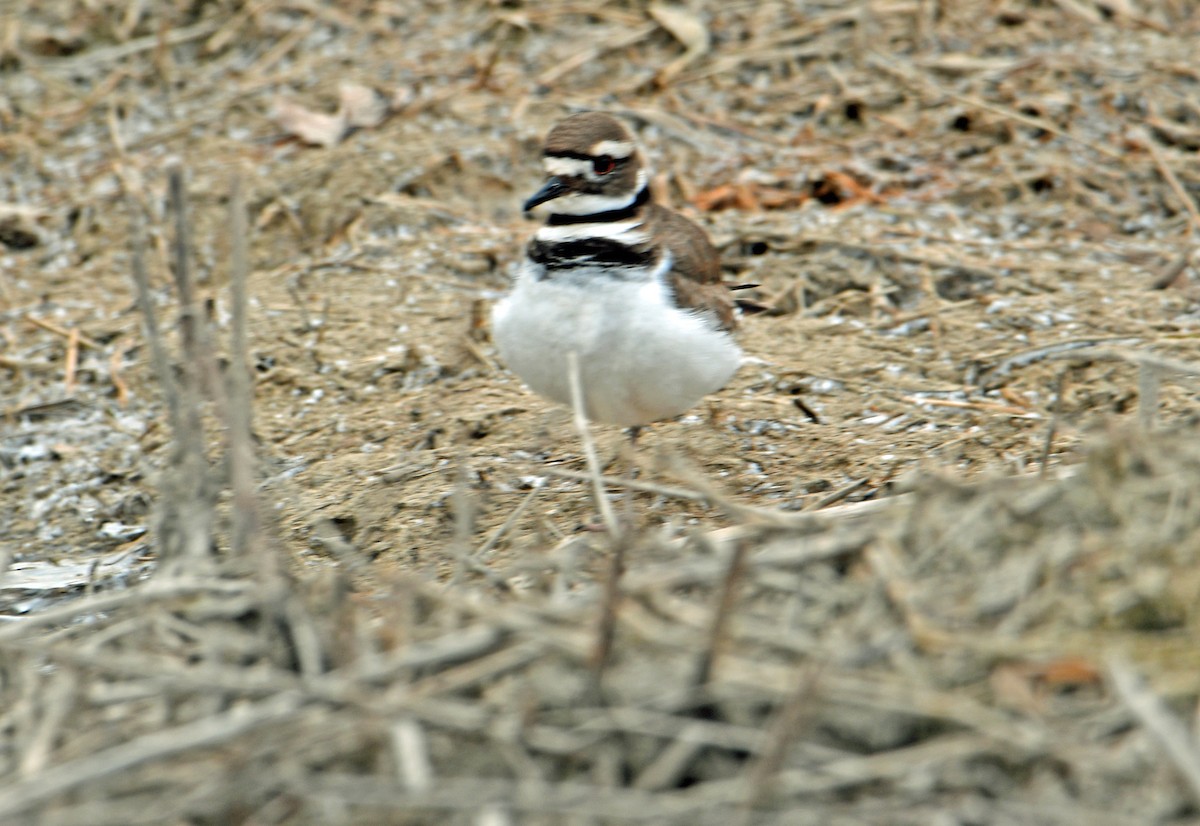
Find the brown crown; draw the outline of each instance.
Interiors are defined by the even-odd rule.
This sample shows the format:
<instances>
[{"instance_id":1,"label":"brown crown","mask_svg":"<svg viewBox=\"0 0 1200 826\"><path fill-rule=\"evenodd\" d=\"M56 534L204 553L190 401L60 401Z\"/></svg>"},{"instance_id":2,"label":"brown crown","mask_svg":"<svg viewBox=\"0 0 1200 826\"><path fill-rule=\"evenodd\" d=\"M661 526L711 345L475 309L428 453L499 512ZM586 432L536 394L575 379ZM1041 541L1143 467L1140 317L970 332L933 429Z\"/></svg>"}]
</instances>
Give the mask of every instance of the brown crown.
<instances>
[{"instance_id":1,"label":"brown crown","mask_svg":"<svg viewBox=\"0 0 1200 826\"><path fill-rule=\"evenodd\" d=\"M633 137L625 126L613 116L600 112L586 112L570 116L553 127L546 137L544 152L548 154L585 154L598 142L607 140L616 141L634 141Z\"/></svg>"}]
</instances>

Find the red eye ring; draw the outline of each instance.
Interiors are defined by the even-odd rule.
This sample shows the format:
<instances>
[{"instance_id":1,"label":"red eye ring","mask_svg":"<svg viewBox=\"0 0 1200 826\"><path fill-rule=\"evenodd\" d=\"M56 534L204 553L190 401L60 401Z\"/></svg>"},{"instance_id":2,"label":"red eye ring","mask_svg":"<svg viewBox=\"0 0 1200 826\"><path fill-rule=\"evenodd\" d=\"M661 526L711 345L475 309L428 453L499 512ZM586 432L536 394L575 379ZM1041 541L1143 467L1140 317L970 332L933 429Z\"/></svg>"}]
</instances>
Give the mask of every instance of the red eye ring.
<instances>
[{"instance_id":1,"label":"red eye ring","mask_svg":"<svg viewBox=\"0 0 1200 826\"><path fill-rule=\"evenodd\" d=\"M605 155L593 158L593 169L596 174L601 175L606 175L612 172L615 168L616 164L613 158Z\"/></svg>"}]
</instances>

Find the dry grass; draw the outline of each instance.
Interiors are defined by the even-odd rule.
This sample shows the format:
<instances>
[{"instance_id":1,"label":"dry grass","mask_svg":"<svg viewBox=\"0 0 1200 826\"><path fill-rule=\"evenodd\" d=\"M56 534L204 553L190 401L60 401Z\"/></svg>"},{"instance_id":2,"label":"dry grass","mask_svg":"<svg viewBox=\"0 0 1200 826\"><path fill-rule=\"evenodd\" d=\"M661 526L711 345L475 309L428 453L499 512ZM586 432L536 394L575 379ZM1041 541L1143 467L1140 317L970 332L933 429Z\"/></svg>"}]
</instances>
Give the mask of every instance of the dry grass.
<instances>
[{"instance_id":1,"label":"dry grass","mask_svg":"<svg viewBox=\"0 0 1200 826\"><path fill-rule=\"evenodd\" d=\"M1192 823L1200 821L1200 747L1196 742L1200 455L1194 431L1200 122L1194 52L1200 17L1184 0L1034 2L649 4L181 3L27 3L3 21L0 149L15 170L0 199L0 390L4 395L0 527L0 822L33 824L240 823ZM664 198L693 204L768 313L745 320L742 343L759 358L700 416L654 429L634 480L602 475L611 439L550 416L497 367L478 318L519 249L519 203L540 132L564 110L598 104L630 117L650 144Z\"/></svg>"}]
</instances>

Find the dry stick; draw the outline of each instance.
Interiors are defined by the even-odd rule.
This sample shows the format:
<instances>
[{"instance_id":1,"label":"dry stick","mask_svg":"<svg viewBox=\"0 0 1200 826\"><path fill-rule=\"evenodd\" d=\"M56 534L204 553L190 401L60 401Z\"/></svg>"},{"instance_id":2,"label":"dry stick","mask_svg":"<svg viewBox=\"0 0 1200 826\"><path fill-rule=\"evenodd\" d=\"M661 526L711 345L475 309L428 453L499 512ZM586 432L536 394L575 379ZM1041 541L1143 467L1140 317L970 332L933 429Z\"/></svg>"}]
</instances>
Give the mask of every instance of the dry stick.
<instances>
[{"instance_id":1,"label":"dry stick","mask_svg":"<svg viewBox=\"0 0 1200 826\"><path fill-rule=\"evenodd\" d=\"M591 64L607 52L615 51L631 46L655 33L660 27L655 23L632 30L590 49L583 50L544 71L536 80L538 85L550 86L562 79L567 74L582 66Z\"/></svg>"},{"instance_id":2,"label":"dry stick","mask_svg":"<svg viewBox=\"0 0 1200 826\"><path fill-rule=\"evenodd\" d=\"M180 561L190 564L208 557L212 544L213 514L206 494L210 475L205 454L205 434L201 416L201 389L200 370L211 366L200 362L210 353L200 347L201 327L192 285L189 258L190 250L189 231L183 169L173 165L168 171L169 202L175 219L175 234L172 244L175 280L179 295L179 323L183 345L183 354L181 398L183 407L178 428L174 431L172 463L164 480L163 503L169 510L163 525L174 522L169 529L177 535L164 534L160 539L165 557L177 554ZM215 389L217 382L208 382L209 389Z\"/></svg>"},{"instance_id":3,"label":"dry stick","mask_svg":"<svg viewBox=\"0 0 1200 826\"><path fill-rule=\"evenodd\" d=\"M1062 406L1062 398L1065 391L1067 377L1072 368L1066 367L1059 374L1056 380L1054 390L1054 402L1051 410L1049 423L1040 458L1039 478L1045 478L1048 468L1049 459L1061 414Z\"/></svg>"},{"instance_id":4,"label":"dry stick","mask_svg":"<svg viewBox=\"0 0 1200 826\"><path fill-rule=\"evenodd\" d=\"M916 404L974 411L984 413L991 413L1018 418L1034 419L1041 418L1040 414L1034 411L1013 406L990 402L978 402L922 397L907 395L900 397L903 401Z\"/></svg>"},{"instance_id":5,"label":"dry stick","mask_svg":"<svg viewBox=\"0 0 1200 826\"><path fill-rule=\"evenodd\" d=\"M102 349L102 345L86 335L82 335L76 328L65 328L53 322L26 313L23 318L32 324L67 339L74 335L78 336L78 344L97 350Z\"/></svg>"},{"instance_id":6,"label":"dry stick","mask_svg":"<svg viewBox=\"0 0 1200 826\"><path fill-rule=\"evenodd\" d=\"M746 557L749 546L749 542L739 541L735 543L714 609L706 646L696 667L692 682L692 688L701 688L710 681L721 649L724 643L728 624L734 609L738 588L743 578L746 566Z\"/></svg>"},{"instance_id":7,"label":"dry stick","mask_svg":"<svg viewBox=\"0 0 1200 826\"><path fill-rule=\"evenodd\" d=\"M1013 109L989 102L983 99L955 92L927 78L910 65L903 66L893 57L874 53L869 63L875 68L879 69L909 85L919 85L940 95L956 100L973 108L984 110L1021 124L1050 133L1097 153L1119 161L1127 160L1125 155L1104 145L1091 142L1075 136L1056 124L1043 118L1027 115Z\"/></svg>"},{"instance_id":8,"label":"dry stick","mask_svg":"<svg viewBox=\"0 0 1200 826\"><path fill-rule=\"evenodd\" d=\"M175 28L163 33L151 34L109 47L88 50L76 56L42 60L37 63L39 70L52 71L61 75L77 76L89 74L97 70L99 64L114 62L165 46L174 46L209 36L219 28L220 20L206 20L195 25Z\"/></svg>"},{"instance_id":9,"label":"dry stick","mask_svg":"<svg viewBox=\"0 0 1200 826\"><path fill-rule=\"evenodd\" d=\"M1195 201L1182 185L1163 153L1149 133L1142 129L1141 140L1147 146L1154 162L1163 178L1189 215L1194 231L1200 232L1200 212Z\"/></svg>"},{"instance_id":10,"label":"dry stick","mask_svg":"<svg viewBox=\"0 0 1200 826\"><path fill-rule=\"evenodd\" d=\"M578 355L574 350L567 353L568 373L574 417L574 424L580 436L593 486L593 494L604 525L615 542L619 533L619 527L607 496L601 474L601 469L593 441L590 434L584 410L583 392L579 370Z\"/></svg>"},{"instance_id":11,"label":"dry stick","mask_svg":"<svg viewBox=\"0 0 1200 826\"><path fill-rule=\"evenodd\" d=\"M455 476L454 487L450 497L450 508L454 526L453 535L450 541L450 549L457 562L450 581L451 587L457 586L462 580L471 560L471 555L468 548L473 530L475 511L469 493L468 469L464 451L458 450L455 461Z\"/></svg>"},{"instance_id":12,"label":"dry stick","mask_svg":"<svg viewBox=\"0 0 1200 826\"><path fill-rule=\"evenodd\" d=\"M244 555L254 549L259 529L259 518L254 476L254 453L252 439L252 402L248 362L247 321L248 233L245 198L240 176L233 176L230 201L231 265L231 355L228 370L228 430L230 481L232 493L232 530L230 540L231 550L235 556Z\"/></svg>"},{"instance_id":13,"label":"dry stick","mask_svg":"<svg viewBox=\"0 0 1200 826\"><path fill-rule=\"evenodd\" d=\"M1149 289L1158 290L1163 290L1169 287L1186 270L1190 263L1194 248L1188 246L1173 260L1160 270L1151 284Z\"/></svg>"},{"instance_id":14,"label":"dry stick","mask_svg":"<svg viewBox=\"0 0 1200 826\"><path fill-rule=\"evenodd\" d=\"M181 753L221 744L262 726L279 722L295 715L302 707L300 696L294 693L282 693L261 702L236 706L230 710L175 727L158 730L135 739L52 767L0 790L0 820L5 820L89 783L125 773L145 764L168 759Z\"/></svg>"},{"instance_id":15,"label":"dry stick","mask_svg":"<svg viewBox=\"0 0 1200 826\"><path fill-rule=\"evenodd\" d=\"M78 674L69 669L63 669L55 672L49 679L49 684L41 693L40 718L20 758L18 775L27 777L44 771L51 758L56 743L60 737L64 723L75 707L76 701Z\"/></svg>"},{"instance_id":16,"label":"dry stick","mask_svg":"<svg viewBox=\"0 0 1200 826\"><path fill-rule=\"evenodd\" d=\"M1106 663L1110 680L1118 696L1167 755L1189 785L1195 801L1200 802L1200 750L1188 734L1188 728L1184 722L1175 718L1157 695L1140 683L1138 676L1128 664L1114 658Z\"/></svg>"},{"instance_id":17,"label":"dry stick","mask_svg":"<svg viewBox=\"0 0 1200 826\"><path fill-rule=\"evenodd\" d=\"M818 511L833 505L841 501L851 494L863 487L871 480L867 477L862 477L847 484L809 505L804 506L802 510L807 513Z\"/></svg>"},{"instance_id":18,"label":"dry stick","mask_svg":"<svg viewBox=\"0 0 1200 826\"><path fill-rule=\"evenodd\" d=\"M269 570L267 583L274 586L275 595L266 596L262 602L266 603L271 596L278 595L282 602L277 614L287 623L290 647L294 653L301 677L310 682L321 676L324 671L325 655L320 633L310 612L300 597L287 589L286 583L277 571Z\"/></svg>"},{"instance_id":19,"label":"dry stick","mask_svg":"<svg viewBox=\"0 0 1200 826\"><path fill-rule=\"evenodd\" d=\"M631 788L649 791L655 791L674 788L698 754L707 748L707 744L697 735L703 731L701 723L695 723L682 729L637 776Z\"/></svg>"},{"instance_id":20,"label":"dry stick","mask_svg":"<svg viewBox=\"0 0 1200 826\"><path fill-rule=\"evenodd\" d=\"M434 779L433 769L429 757L428 739L420 722L412 717L405 717L392 724L390 730L392 750L401 785L409 792L418 793L425 791L433 785Z\"/></svg>"},{"instance_id":21,"label":"dry stick","mask_svg":"<svg viewBox=\"0 0 1200 826\"><path fill-rule=\"evenodd\" d=\"M746 793L739 822L748 825L752 822L754 808L764 799L770 790L771 781L783 764L788 748L798 733L807 713L813 710L813 691L816 675L815 669L804 668L799 673L796 687L764 730L771 733L766 747L745 776Z\"/></svg>"},{"instance_id":22,"label":"dry stick","mask_svg":"<svg viewBox=\"0 0 1200 826\"><path fill-rule=\"evenodd\" d=\"M496 779L484 777L442 777L426 792L418 794L405 790L391 777L352 775L342 772L327 771L313 774L308 781L296 782L290 793L304 800L331 807L317 810L358 811L365 806L370 811L394 815L392 823L417 811L478 813L485 801L502 801L516 811L532 816L543 815L535 822L570 823L620 822L651 823L717 822L731 801L724 799L707 799L675 793L657 793L599 784L564 781L532 784L524 779ZM469 822L462 818L432 815L428 822Z\"/></svg>"},{"instance_id":23,"label":"dry stick","mask_svg":"<svg viewBox=\"0 0 1200 826\"><path fill-rule=\"evenodd\" d=\"M501 526L494 531L480 547L471 556L476 559L480 559L494 548L501 538L508 533L538 495L542 488L541 486L534 486L521 502L509 515Z\"/></svg>"},{"instance_id":24,"label":"dry stick","mask_svg":"<svg viewBox=\"0 0 1200 826\"><path fill-rule=\"evenodd\" d=\"M180 389L171 370L154 310L145 264L146 236L142 213L130 195L130 208L133 224L131 271L137 294L137 303L143 319L145 335L150 347L152 366L167 404L169 424L173 433L179 433L182 404Z\"/></svg>"},{"instance_id":25,"label":"dry stick","mask_svg":"<svg viewBox=\"0 0 1200 826\"><path fill-rule=\"evenodd\" d=\"M75 389L79 356L80 336L78 328L72 327L69 332L64 374L64 392L69 396Z\"/></svg>"},{"instance_id":26,"label":"dry stick","mask_svg":"<svg viewBox=\"0 0 1200 826\"><path fill-rule=\"evenodd\" d=\"M1092 350L1086 350L1057 354L1049 357L1055 359L1089 361L1123 361L1133 365L1151 367L1161 371L1193 376L1200 376L1200 364L1159 356L1152 353L1134 350L1096 348Z\"/></svg>"},{"instance_id":27,"label":"dry stick","mask_svg":"<svg viewBox=\"0 0 1200 826\"><path fill-rule=\"evenodd\" d=\"M511 587L503 576L478 559L469 549L470 538L474 531L476 507L469 495L469 485L465 455L460 451L457 460L457 472L454 490L451 497L451 504L454 521L454 534L451 540L450 549L457 563L450 582L452 586L460 582L464 573L470 571L480 574L492 585L505 592L511 592Z\"/></svg>"},{"instance_id":28,"label":"dry stick","mask_svg":"<svg viewBox=\"0 0 1200 826\"><path fill-rule=\"evenodd\" d=\"M1112 346L1136 344L1142 342L1139 337L1121 337L1085 338L1063 341L1019 351L1006 356L992 366L981 369L975 379L975 384L988 391L1001 385L995 380L1008 375L1015 368L1024 367L1042 360L1057 358L1072 351L1090 350L1101 345L1108 345ZM1079 358L1071 354L1070 358Z\"/></svg>"},{"instance_id":29,"label":"dry stick","mask_svg":"<svg viewBox=\"0 0 1200 826\"><path fill-rule=\"evenodd\" d=\"M189 261L190 242L183 171L177 164L168 169L169 202L175 221L175 235L172 247L175 281L179 293L180 315L179 321L183 342L185 358L191 363L196 357L196 329L198 322ZM189 365L190 369L195 369L194 363Z\"/></svg>"},{"instance_id":30,"label":"dry stick","mask_svg":"<svg viewBox=\"0 0 1200 826\"><path fill-rule=\"evenodd\" d=\"M256 583L234 580L181 576L155 580L128 590L104 592L23 617L17 622L0 626L0 646L40 633L42 628L74 621L83 616L91 616L95 623L119 610L173 599L217 593L225 600L251 596L258 592Z\"/></svg>"},{"instance_id":31,"label":"dry stick","mask_svg":"<svg viewBox=\"0 0 1200 826\"><path fill-rule=\"evenodd\" d=\"M626 543L624 537L617 535L614 539L610 560L610 566L604 582L604 589L601 602L601 612L593 645L589 655L589 669L592 676L593 688L599 696L604 672L611 658L616 630L617 611L622 595L620 583L624 570L624 562Z\"/></svg>"},{"instance_id":32,"label":"dry stick","mask_svg":"<svg viewBox=\"0 0 1200 826\"><path fill-rule=\"evenodd\" d=\"M820 514L793 513L741 504L722 492L705 477L677 456L671 456L670 472L697 489L700 497L723 510L732 518L754 526L787 529L813 529L825 523Z\"/></svg>"},{"instance_id":33,"label":"dry stick","mask_svg":"<svg viewBox=\"0 0 1200 826\"><path fill-rule=\"evenodd\" d=\"M672 498L702 502L707 501L705 496L697 492L682 488L667 486L627 477L614 477L605 475L600 477L605 486L620 487L652 493ZM593 478L591 474L557 468L547 468L543 472L547 475L579 481L589 481Z\"/></svg>"},{"instance_id":34,"label":"dry stick","mask_svg":"<svg viewBox=\"0 0 1200 826\"><path fill-rule=\"evenodd\" d=\"M31 657L39 657L145 683L157 691L219 693L254 699L290 692L302 694L306 701L351 705L375 714L398 710L411 710L425 697L399 693L386 697L368 688L374 686L394 684L403 676L415 671L426 673L466 660L475 661L496 649L503 641L503 634L495 628L478 625L434 639L412 644L402 651L388 653L377 662L353 665L312 677L279 667L251 669L239 666L188 664L167 656L123 655L105 651L87 651L71 643L46 648L44 638L26 640L8 647ZM434 674L424 679L428 682L438 677Z\"/></svg>"},{"instance_id":35,"label":"dry stick","mask_svg":"<svg viewBox=\"0 0 1200 826\"><path fill-rule=\"evenodd\" d=\"M1139 426L1143 431L1148 433L1153 429L1157 411L1160 383L1160 368L1151 364L1143 363L1139 365L1138 376L1138 420Z\"/></svg>"},{"instance_id":36,"label":"dry stick","mask_svg":"<svg viewBox=\"0 0 1200 826\"><path fill-rule=\"evenodd\" d=\"M115 390L118 407L124 408L128 403L129 397L129 387L122 374L122 362L125 340L123 338L113 349L109 356L108 364L109 372L109 379Z\"/></svg>"}]
</instances>

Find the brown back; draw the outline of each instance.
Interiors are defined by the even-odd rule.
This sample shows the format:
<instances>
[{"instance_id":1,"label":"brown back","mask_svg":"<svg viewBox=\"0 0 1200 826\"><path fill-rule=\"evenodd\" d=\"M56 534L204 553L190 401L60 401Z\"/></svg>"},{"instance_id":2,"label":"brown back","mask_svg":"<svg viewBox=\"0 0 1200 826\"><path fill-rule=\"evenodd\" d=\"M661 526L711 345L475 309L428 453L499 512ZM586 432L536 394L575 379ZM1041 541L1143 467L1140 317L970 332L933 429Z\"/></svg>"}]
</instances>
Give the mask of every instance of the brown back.
<instances>
[{"instance_id":1,"label":"brown back","mask_svg":"<svg viewBox=\"0 0 1200 826\"><path fill-rule=\"evenodd\" d=\"M653 231L658 232L672 255L673 265L668 281L680 306L711 313L725 330L732 330L736 324L733 297L722 276L719 256L703 229L687 218L657 204L649 204L646 209L647 222Z\"/></svg>"}]
</instances>

